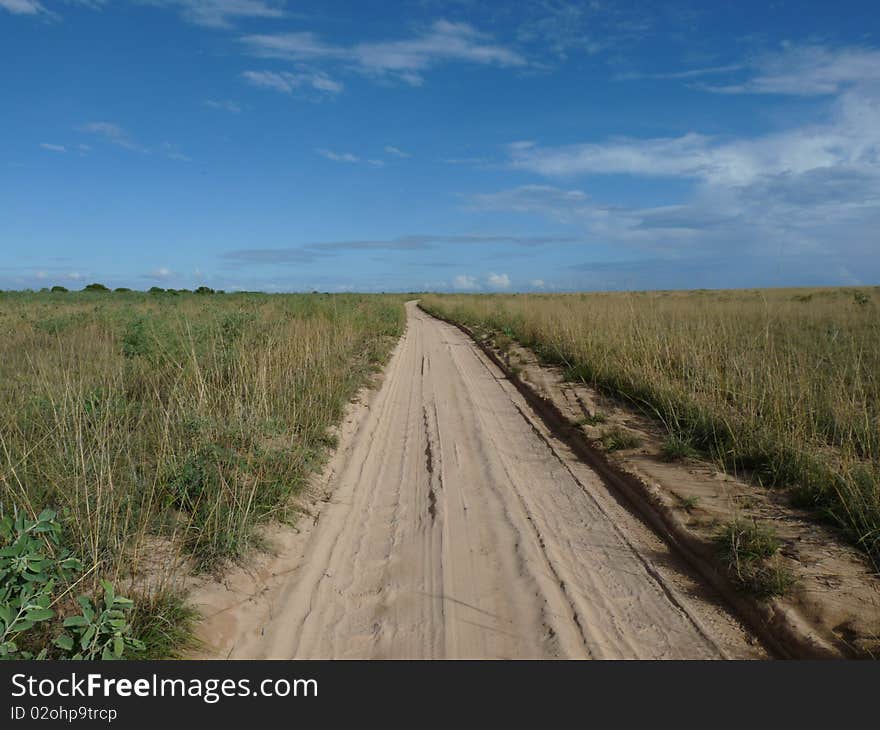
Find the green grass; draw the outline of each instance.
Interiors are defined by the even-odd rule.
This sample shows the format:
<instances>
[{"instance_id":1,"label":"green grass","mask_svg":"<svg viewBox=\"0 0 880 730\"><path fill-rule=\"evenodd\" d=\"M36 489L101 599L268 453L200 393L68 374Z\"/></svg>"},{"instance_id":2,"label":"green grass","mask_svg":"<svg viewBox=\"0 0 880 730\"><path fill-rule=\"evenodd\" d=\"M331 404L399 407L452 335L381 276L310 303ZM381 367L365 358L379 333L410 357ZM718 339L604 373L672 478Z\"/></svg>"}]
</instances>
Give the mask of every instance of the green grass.
<instances>
[{"instance_id":1,"label":"green grass","mask_svg":"<svg viewBox=\"0 0 880 730\"><path fill-rule=\"evenodd\" d=\"M607 422L607 417L604 413L596 412L595 413L582 417L575 422L579 425L588 425L595 426L603 424Z\"/></svg>"},{"instance_id":2,"label":"green grass","mask_svg":"<svg viewBox=\"0 0 880 730\"><path fill-rule=\"evenodd\" d=\"M727 523L717 538L718 549L729 574L741 588L760 597L780 596L785 594L793 583L793 578L789 571L782 565L778 554L781 543L771 528L754 520L738 519Z\"/></svg>"},{"instance_id":3,"label":"green grass","mask_svg":"<svg viewBox=\"0 0 880 730\"><path fill-rule=\"evenodd\" d=\"M194 629L199 613L191 606L187 604L183 594L172 590L162 590L142 599L135 604L131 618L133 635L145 645L144 651L137 652L130 658L143 660L178 658L184 656L186 652L198 648L198 643L195 638Z\"/></svg>"},{"instance_id":4,"label":"green grass","mask_svg":"<svg viewBox=\"0 0 880 730\"><path fill-rule=\"evenodd\" d=\"M619 427L615 426L604 431L600 437L600 441L606 450L613 451L632 449L637 448L641 442L633 433Z\"/></svg>"},{"instance_id":5,"label":"green grass","mask_svg":"<svg viewBox=\"0 0 880 730\"><path fill-rule=\"evenodd\" d=\"M32 515L49 506L66 514L64 544L84 563L88 576L79 590L98 591L101 577L130 587L142 627L156 656L181 640L168 625L185 623L185 610L153 585L173 586L174 562L152 559L157 546L170 555L179 553L204 571L241 555L256 544L254 527L271 519L288 520L295 516L291 501L334 444L327 429L341 420L346 403L385 359L404 326L403 296L152 293L94 291L90 292L0 293L0 514L17 509Z\"/></svg>"},{"instance_id":6,"label":"green grass","mask_svg":"<svg viewBox=\"0 0 880 730\"><path fill-rule=\"evenodd\" d=\"M661 457L668 462L680 461L691 458L696 458L699 454L692 444L690 439L680 434L671 434L666 437L661 448Z\"/></svg>"}]
</instances>

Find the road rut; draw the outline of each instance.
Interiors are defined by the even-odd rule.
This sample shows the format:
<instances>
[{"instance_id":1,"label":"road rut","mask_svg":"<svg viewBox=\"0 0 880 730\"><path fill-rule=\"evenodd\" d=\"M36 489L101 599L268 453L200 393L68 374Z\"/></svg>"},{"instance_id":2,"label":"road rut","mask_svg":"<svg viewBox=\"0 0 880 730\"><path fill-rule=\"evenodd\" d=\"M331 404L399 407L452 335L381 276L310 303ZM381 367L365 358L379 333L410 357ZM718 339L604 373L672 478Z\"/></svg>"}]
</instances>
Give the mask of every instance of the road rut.
<instances>
[{"instance_id":1,"label":"road rut","mask_svg":"<svg viewBox=\"0 0 880 730\"><path fill-rule=\"evenodd\" d=\"M597 476L550 433L504 376L461 331L424 313L413 302L407 303L407 330L389 362L381 388L348 441L328 485L328 498L313 529L295 547L274 557L271 575L248 596L225 608L216 601L212 603L225 628L211 635L212 618L208 618L206 639L212 655L245 658L687 658L759 657L764 653L743 628L669 552L665 545L618 501Z\"/></svg>"}]
</instances>

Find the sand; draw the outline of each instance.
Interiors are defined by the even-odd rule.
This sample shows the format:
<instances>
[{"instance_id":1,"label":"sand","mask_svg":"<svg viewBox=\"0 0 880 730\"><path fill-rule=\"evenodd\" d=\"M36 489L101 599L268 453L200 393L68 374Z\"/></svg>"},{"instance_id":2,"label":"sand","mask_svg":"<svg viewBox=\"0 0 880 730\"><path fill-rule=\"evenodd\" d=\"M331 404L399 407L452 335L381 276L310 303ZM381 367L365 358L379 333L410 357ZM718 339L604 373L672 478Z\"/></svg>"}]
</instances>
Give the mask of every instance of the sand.
<instances>
[{"instance_id":1,"label":"sand","mask_svg":"<svg viewBox=\"0 0 880 730\"><path fill-rule=\"evenodd\" d=\"M387 366L380 389L350 411L338 449L319 482L310 513L295 529L278 529L272 538L277 550L231 572L220 582L203 580L194 587L191 598L203 611L201 656L241 658L757 658L764 653L736 619L669 552L665 545L620 503L596 475L552 436L510 383L462 332L425 314L409 302L407 330Z\"/></svg>"}]
</instances>

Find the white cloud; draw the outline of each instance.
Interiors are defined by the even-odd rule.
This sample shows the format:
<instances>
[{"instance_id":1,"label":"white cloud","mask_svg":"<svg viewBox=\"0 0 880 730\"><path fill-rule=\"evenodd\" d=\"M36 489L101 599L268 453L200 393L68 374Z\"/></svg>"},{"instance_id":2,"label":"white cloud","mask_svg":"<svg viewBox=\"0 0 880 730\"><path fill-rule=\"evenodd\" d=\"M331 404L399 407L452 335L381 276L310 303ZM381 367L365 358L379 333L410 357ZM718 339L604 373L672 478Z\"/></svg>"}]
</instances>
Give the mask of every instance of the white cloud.
<instances>
[{"instance_id":1,"label":"white cloud","mask_svg":"<svg viewBox=\"0 0 880 730\"><path fill-rule=\"evenodd\" d=\"M321 73L294 73L283 71L279 72L267 71L246 71L241 74L250 84L260 87L272 89L284 93L291 94L294 90L304 87L331 93L337 93L343 90L342 84Z\"/></svg>"},{"instance_id":2,"label":"white cloud","mask_svg":"<svg viewBox=\"0 0 880 730\"><path fill-rule=\"evenodd\" d=\"M79 131L94 134L104 138L107 141L117 146L134 151L145 151L144 148L132 141L127 132L115 123L104 121L96 121L87 123L79 127Z\"/></svg>"},{"instance_id":3,"label":"white cloud","mask_svg":"<svg viewBox=\"0 0 880 730\"><path fill-rule=\"evenodd\" d=\"M497 274L493 272L487 278L487 283L490 287L498 289L506 289L511 287L511 281L507 273Z\"/></svg>"},{"instance_id":4,"label":"white cloud","mask_svg":"<svg viewBox=\"0 0 880 730\"><path fill-rule=\"evenodd\" d=\"M797 127L756 137L730 140L690 132L678 137L639 139L626 138L557 147L509 148L510 166L548 176L566 176L582 174L625 174L656 177L680 177L693 179L716 185L747 185L769 175L796 175L820 168L849 167L880 172L880 98L854 91L843 94L837 101L833 117L829 123Z\"/></svg>"},{"instance_id":5,"label":"white cloud","mask_svg":"<svg viewBox=\"0 0 880 730\"><path fill-rule=\"evenodd\" d=\"M150 272L149 278L160 280L167 280L172 278L176 275L173 271L168 268L163 266L164 267L159 267Z\"/></svg>"},{"instance_id":6,"label":"white cloud","mask_svg":"<svg viewBox=\"0 0 880 730\"><path fill-rule=\"evenodd\" d=\"M149 4L168 7L177 9L185 20L203 26L215 28L226 28L233 26L233 21L241 19L263 19L280 18L285 15L280 3L263 0L144 0Z\"/></svg>"},{"instance_id":7,"label":"white cloud","mask_svg":"<svg viewBox=\"0 0 880 730\"><path fill-rule=\"evenodd\" d=\"M386 153L396 157L403 158L408 158L412 155L396 147L391 145L387 145L384 149Z\"/></svg>"},{"instance_id":8,"label":"white cloud","mask_svg":"<svg viewBox=\"0 0 880 730\"><path fill-rule=\"evenodd\" d=\"M36 15L50 12L37 0L0 0L0 8L1 8L13 14L24 15Z\"/></svg>"},{"instance_id":9,"label":"white cloud","mask_svg":"<svg viewBox=\"0 0 880 730\"><path fill-rule=\"evenodd\" d=\"M546 286L544 280L540 279L534 279L529 282L531 287L538 289L542 289Z\"/></svg>"},{"instance_id":10,"label":"white cloud","mask_svg":"<svg viewBox=\"0 0 880 730\"><path fill-rule=\"evenodd\" d=\"M539 213L563 223L568 223L582 219L584 211L595 207L586 193L577 189L566 190L552 186L532 184L490 193L473 194L469 198L469 207L474 210L497 211L512 211L522 213Z\"/></svg>"},{"instance_id":11,"label":"white cloud","mask_svg":"<svg viewBox=\"0 0 880 730\"><path fill-rule=\"evenodd\" d=\"M317 153L325 158L336 162L357 163L360 158L350 153L338 153L328 149L321 148L316 150Z\"/></svg>"},{"instance_id":12,"label":"white cloud","mask_svg":"<svg viewBox=\"0 0 880 730\"><path fill-rule=\"evenodd\" d=\"M176 145L174 145L168 142L164 142L161 146L161 152L170 160L187 162L192 161L190 157L180 152Z\"/></svg>"},{"instance_id":13,"label":"white cloud","mask_svg":"<svg viewBox=\"0 0 880 730\"><path fill-rule=\"evenodd\" d=\"M744 64L739 63L720 66L694 68L673 72L654 72L650 73L640 72L629 72L617 74L614 78L621 81L647 79L666 80L683 80L715 75L725 74L741 70L746 67Z\"/></svg>"},{"instance_id":14,"label":"white cloud","mask_svg":"<svg viewBox=\"0 0 880 730\"><path fill-rule=\"evenodd\" d=\"M236 114L241 113L241 106L236 102L228 100L217 100L207 99L204 103L207 107L218 110L221 110Z\"/></svg>"},{"instance_id":15,"label":"white cloud","mask_svg":"<svg viewBox=\"0 0 880 730\"><path fill-rule=\"evenodd\" d=\"M47 150L55 152L63 153L67 151L65 146L56 144L49 143L40 143L40 147Z\"/></svg>"},{"instance_id":16,"label":"white cloud","mask_svg":"<svg viewBox=\"0 0 880 730\"><path fill-rule=\"evenodd\" d=\"M390 76L411 85L420 85L423 81L421 73L443 62L464 62L505 67L526 66L526 60L517 52L493 43L491 37L476 30L468 24L437 20L423 33L407 39L382 42L368 42L345 46L327 44L311 32L251 35L245 36L241 39L256 55L305 62L330 62L339 64L369 75Z\"/></svg>"},{"instance_id":17,"label":"white cloud","mask_svg":"<svg viewBox=\"0 0 880 730\"><path fill-rule=\"evenodd\" d=\"M476 277L469 275L458 275L453 280L453 288L461 290L477 290L481 288Z\"/></svg>"},{"instance_id":18,"label":"white cloud","mask_svg":"<svg viewBox=\"0 0 880 730\"><path fill-rule=\"evenodd\" d=\"M781 52L755 57L749 64L754 73L743 82L701 87L707 90L723 93L740 93L802 95L815 95L836 94L855 84L880 81L880 50L857 47L835 49L816 45L804 46L786 44Z\"/></svg>"}]
</instances>

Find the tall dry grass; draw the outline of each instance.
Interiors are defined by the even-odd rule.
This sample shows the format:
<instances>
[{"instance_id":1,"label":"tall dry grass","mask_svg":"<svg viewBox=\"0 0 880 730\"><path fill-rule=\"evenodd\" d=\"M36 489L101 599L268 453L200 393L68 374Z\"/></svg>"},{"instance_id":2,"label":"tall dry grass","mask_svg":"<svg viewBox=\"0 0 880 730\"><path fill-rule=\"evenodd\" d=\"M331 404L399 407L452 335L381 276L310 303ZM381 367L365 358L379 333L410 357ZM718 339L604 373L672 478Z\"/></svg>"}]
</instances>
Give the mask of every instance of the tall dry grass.
<instances>
[{"instance_id":1,"label":"tall dry grass","mask_svg":"<svg viewBox=\"0 0 880 730\"><path fill-rule=\"evenodd\" d=\"M105 577L123 584L151 581L140 589L149 593L181 552L204 569L240 554L253 542L255 525L271 518L289 518L290 498L320 464L330 440L327 428L341 420L343 408L368 375L386 356L405 324L401 298L347 295L150 295L135 293L0 293L0 509L36 513L48 505L65 512L65 540L88 568L86 584Z\"/></svg>"},{"instance_id":2,"label":"tall dry grass","mask_svg":"<svg viewBox=\"0 0 880 730\"><path fill-rule=\"evenodd\" d=\"M663 422L671 434L711 455L731 471L745 473L765 484L789 488L796 501L830 519L877 561L880 555L880 294L877 289L781 290L611 293L552 295L429 295L422 300L427 309L469 325L504 333L538 352L545 360L563 365L569 378L578 379L640 407Z\"/></svg>"}]
</instances>

